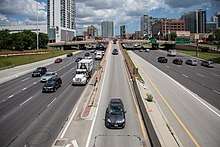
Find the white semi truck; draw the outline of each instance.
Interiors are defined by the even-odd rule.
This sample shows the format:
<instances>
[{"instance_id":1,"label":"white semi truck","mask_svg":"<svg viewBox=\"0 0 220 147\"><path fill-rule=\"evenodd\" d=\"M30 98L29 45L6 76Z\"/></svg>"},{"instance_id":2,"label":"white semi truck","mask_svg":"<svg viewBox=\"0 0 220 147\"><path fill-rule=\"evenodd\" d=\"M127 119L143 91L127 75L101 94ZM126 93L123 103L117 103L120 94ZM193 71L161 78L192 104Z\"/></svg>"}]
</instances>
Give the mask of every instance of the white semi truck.
<instances>
[{"instance_id":1,"label":"white semi truck","mask_svg":"<svg viewBox=\"0 0 220 147\"><path fill-rule=\"evenodd\" d=\"M91 77L93 69L94 63L93 59L83 59L81 60L77 63L77 65L76 74L72 81L72 85L86 85L88 83L88 79Z\"/></svg>"}]
</instances>

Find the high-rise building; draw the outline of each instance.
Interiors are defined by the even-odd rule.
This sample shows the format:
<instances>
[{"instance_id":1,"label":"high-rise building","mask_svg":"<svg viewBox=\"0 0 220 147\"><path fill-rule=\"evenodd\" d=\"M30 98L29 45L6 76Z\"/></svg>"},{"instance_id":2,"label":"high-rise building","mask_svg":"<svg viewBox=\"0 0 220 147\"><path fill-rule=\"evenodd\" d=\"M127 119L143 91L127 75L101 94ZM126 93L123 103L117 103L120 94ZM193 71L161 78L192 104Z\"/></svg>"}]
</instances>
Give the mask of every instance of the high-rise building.
<instances>
[{"instance_id":1,"label":"high-rise building","mask_svg":"<svg viewBox=\"0 0 220 147\"><path fill-rule=\"evenodd\" d=\"M76 34L75 19L76 15L75 0L48 0L48 6L47 19L47 23L49 42L50 42L71 41Z\"/></svg>"},{"instance_id":2,"label":"high-rise building","mask_svg":"<svg viewBox=\"0 0 220 147\"><path fill-rule=\"evenodd\" d=\"M140 27L141 34L142 36L150 34L150 29L149 31L150 25L150 17L147 15L143 15L141 18L140 24L141 28Z\"/></svg>"},{"instance_id":3,"label":"high-rise building","mask_svg":"<svg viewBox=\"0 0 220 147\"><path fill-rule=\"evenodd\" d=\"M192 11L184 14L181 18L181 19L185 21L185 24L186 30L191 32L192 33L205 33L206 31L206 11L200 9L196 11Z\"/></svg>"},{"instance_id":4,"label":"high-rise building","mask_svg":"<svg viewBox=\"0 0 220 147\"><path fill-rule=\"evenodd\" d=\"M107 37L105 38L112 37L114 36L114 25L113 21L104 21L101 23L101 27L102 37Z\"/></svg>"},{"instance_id":5,"label":"high-rise building","mask_svg":"<svg viewBox=\"0 0 220 147\"><path fill-rule=\"evenodd\" d=\"M126 36L126 29L125 25L121 25L123 26L120 26L120 36L121 38L125 38Z\"/></svg>"},{"instance_id":6,"label":"high-rise building","mask_svg":"<svg viewBox=\"0 0 220 147\"><path fill-rule=\"evenodd\" d=\"M158 22L164 18L155 18L151 16L145 15L144 14L141 18L140 24L141 28L140 27L141 33L142 36L146 35L151 36L152 34L152 25L157 22Z\"/></svg>"},{"instance_id":7,"label":"high-rise building","mask_svg":"<svg viewBox=\"0 0 220 147\"><path fill-rule=\"evenodd\" d=\"M215 19L217 29L220 29L220 12L217 12L215 16L216 20Z\"/></svg>"},{"instance_id":8,"label":"high-rise building","mask_svg":"<svg viewBox=\"0 0 220 147\"><path fill-rule=\"evenodd\" d=\"M157 36L159 34L165 36L171 32L181 31L185 31L185 22L182 20L169 19L165 19L163 20L162 20L153 24L152 28L152 32L153 36Z\"/></svg>"},{"instance_id":9,"label":"high-rise building","mask_svg":"<svg viewBox=\"0 0 220 147\"><path fill-rule=\"evenodd\" d=\"M206 25L206 32L209 33L214 32L215 31L217 27L216 28L217 24L216 22L207 22Z\"/></svg>"},{"instance_id":10,"label":"high-rise building","mask_svg":"<svg viewBox=\"0 0 220 147\"><path fill-rule=\"evenodd\" d=\"M87 32L88 36L93 37L99 36L98 35L98 31L96 27L92 25L87 27Z\"/></svg>"}]
</instances>

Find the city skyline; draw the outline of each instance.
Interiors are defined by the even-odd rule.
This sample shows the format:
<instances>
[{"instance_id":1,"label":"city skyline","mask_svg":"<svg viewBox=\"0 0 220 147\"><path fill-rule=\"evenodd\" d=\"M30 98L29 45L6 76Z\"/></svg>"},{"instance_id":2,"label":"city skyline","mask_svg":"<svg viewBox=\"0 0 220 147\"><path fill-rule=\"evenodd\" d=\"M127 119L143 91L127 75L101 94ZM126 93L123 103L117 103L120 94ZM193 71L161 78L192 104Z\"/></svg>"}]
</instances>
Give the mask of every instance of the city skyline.
<instances>
[{"instance_id":1,"label":"city skyline","mask_svg":"<svg viewBox=\"0 0 220 147\"><path fill-rule=\"evenodd\" d=\"M141 16L145 14L155 17L159 17L180 18L183 13L201 8L207 11L207 21L209 21L211 16L213 16L220 6L220 1L210 0L207 1L203 0L188 1L181 3L176 0L161 0L157 1L147 0L133 0L129 1L125 0L120 0L116 1L114 0L104 1L96 0L92 1L86 0L76 0L76 7L77 15L76 22L77 28L84 28L90 25L94 25L99 28L102 21L111 20L115 21L115 33L119 35L119 26L125 23L128 32L133 32L140 29L139 21ZM21 0L23 1L9 0L11 1L2 0L0 3L1 6L0 11L0 25L19 24L32 24L36 23L36 10L37 0ZM47 0L38 0L39 16L39 24L47 24Z\"/></svg>"}]
</instances>

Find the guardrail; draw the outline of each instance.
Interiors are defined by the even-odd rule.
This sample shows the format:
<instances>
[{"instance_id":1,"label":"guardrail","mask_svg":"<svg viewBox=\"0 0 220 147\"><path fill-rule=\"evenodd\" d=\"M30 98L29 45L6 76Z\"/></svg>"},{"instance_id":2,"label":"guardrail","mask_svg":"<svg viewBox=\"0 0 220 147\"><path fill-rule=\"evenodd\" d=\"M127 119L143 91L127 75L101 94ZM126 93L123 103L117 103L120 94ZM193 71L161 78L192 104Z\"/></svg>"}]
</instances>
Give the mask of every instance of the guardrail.
<instances>
[{"instance_id":1,"label":"guardrail","mask_svg":"<svg viewBox=\"0 0 220 147\"><path fill-rule=\"evenodd\" d=\"M147 112L139 90L138 88L137 81L136 83L137 78L140 78L140 80L142 79L138 76L140 76L137 69L127 53L126 50L123 49L120 43L119 44L119 45L122 50L123 55L125 59L125 62L127 66L129 72L132 79L133 86L136 97L143 120L146 130L149 136L149 140L152 147L161 147L161 145L153 126L153 125Z\"/></svg>"}]
</instances>

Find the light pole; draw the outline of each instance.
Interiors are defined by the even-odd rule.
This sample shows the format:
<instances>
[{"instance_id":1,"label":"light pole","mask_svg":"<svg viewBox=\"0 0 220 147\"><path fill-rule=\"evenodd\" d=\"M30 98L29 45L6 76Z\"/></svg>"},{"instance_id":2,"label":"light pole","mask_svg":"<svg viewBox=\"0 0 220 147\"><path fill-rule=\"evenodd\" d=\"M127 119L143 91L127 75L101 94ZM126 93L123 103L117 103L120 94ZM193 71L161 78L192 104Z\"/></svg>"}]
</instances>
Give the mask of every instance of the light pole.
<instances>
[{"instance_id":1,"label":"light pole","mask_svg":"<svg viewBox=\"0 0 220 147\"><path fill-rule=\"evenodd\" d=\"M38 25L38 1L36 1L37 5L37 51L39 48L39 38Z\"/></svg>"}]
</instances>

